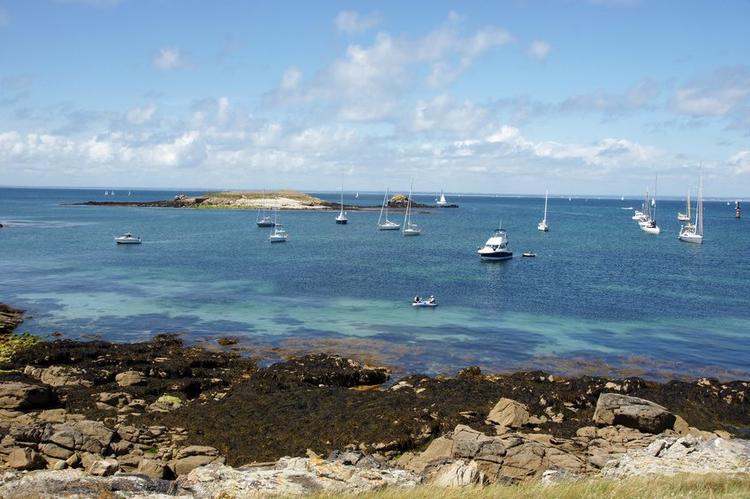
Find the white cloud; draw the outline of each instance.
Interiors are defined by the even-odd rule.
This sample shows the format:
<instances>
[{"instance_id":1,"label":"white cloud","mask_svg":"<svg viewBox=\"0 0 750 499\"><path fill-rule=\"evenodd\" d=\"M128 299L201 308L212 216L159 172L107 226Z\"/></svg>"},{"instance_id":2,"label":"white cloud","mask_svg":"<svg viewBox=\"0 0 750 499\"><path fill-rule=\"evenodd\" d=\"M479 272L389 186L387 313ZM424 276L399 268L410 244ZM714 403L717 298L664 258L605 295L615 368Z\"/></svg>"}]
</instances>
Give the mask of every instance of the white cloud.
<instances>
[{"instance_id":1,"label":"white cloud","mask_svg":"<svg viewBox=\"0 0 750 499\"><path fill-rule=\"evenodd\" d=\"M129 123L135 125L142 125L148 123L153 117L157 109L156 106L152 104L147 105L142 107L135 107L130 109L126 114L126 118Z\"/></svg>"},{"instance_id":2,"label":"white cloud","mask_svg":"<svg viewBox=\"0 0 750 499\"><path fill-rule=\"evenodd\" d=\"M400 98L404 91L412 91L426 84L429 88L439 88L455 80L469 68L477 58L493 49L511 42L514 38L508 31L492 26L484 27L467 36L460 33L455 23L451 23L416 39L396 38L386 33L378 33L370 45L350 44L343 56L334 60L313 78L303 83L300 72L294 68L287 69L275 91L268 96L267 102L276 105L313 105L319 107L328 107L338 119L350 121L372 121L389 118L401 105Z\"/></svg>"},{"instance_id":3,"label":"white cloud","mask_svg":"<svg viewBox=\"0 0 750 499\"><path fill-rule=\"evenodd\" d=\"M363 33L373 28L378 25L380 21L380 17L377 13L373 13L366 15L362 15L355 11L340 11L335 19L335 25L338 31L349 34Z\"/></svg>"},{"instance_id":4,"label":"white cloud","mask_svg":"<svg viewBox=\"0 0 750 499\"><path fill-rule=\"evenodd\" d=\"M189 67L190 65L189 61L178 48L161 48L155 55L152 61L154 66L158 69L163 70L169 70Z\"/></svg>"},{"instance_id":5,"label":"white cloud","mask_svg":"<svg viewBox=\"0 0 750 499\"><path fill-rule=\"evenodd\" d=\"M528 48L527 53L531 58L538 60L545 60L549 54L552 48L549 43L541 40L535 40L530 43Z\"/></svg>"},{"instance_id":6,"label":"white cloud","mask_svg":"<svg viewBox=\"0 0 750 499\"><path fill-rule=\"evenodd\" d=\"M740 151L729 158L728 164L729 164L733 171L733 173L739 175L750 174L750 150L746 150L744 151Z\"/></svg>"},{"instance_id":7,"label":"white cloud","mask_svg":"<svg viewBox=\"0 0 750 499\"><path fill-rule=\"evenodd\" d=\"M740 110L739 108L747 104L750 93L750 69L743 67L736 68L724 68L705 75L695 80L689 85L677 89L673 98L672 107L676 112L698 117L703 116L724 116Z\"/></svg>"}]
</instances>

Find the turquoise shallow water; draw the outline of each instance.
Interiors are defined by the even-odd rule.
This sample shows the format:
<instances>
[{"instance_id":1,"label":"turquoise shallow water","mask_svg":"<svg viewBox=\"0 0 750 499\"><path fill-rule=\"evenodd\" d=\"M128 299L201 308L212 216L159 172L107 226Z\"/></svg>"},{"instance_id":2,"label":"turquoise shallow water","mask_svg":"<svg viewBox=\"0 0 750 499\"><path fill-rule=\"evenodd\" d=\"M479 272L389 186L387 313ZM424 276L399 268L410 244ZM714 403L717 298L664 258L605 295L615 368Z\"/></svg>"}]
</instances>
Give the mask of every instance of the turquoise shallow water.
<instances>
[{"instance_id":1,"label":"turquoise shallow water","mask_svg":"<svg viewBox=\"0 0 750 499\"><path fill-rule=\"evenodd\" d=\"M285 212L280 215L291 236L288 244L269 245L266 230L254 227L255 212L66 206L76 201L111 200L98 190L0 189L0 276L0 301L27 308L31 317L21 329L43 335L57 331L71 337L95 335L114 340L141 339L162 331L179 331L196 341L227 334L238 335L249 348L336 348L381 358L407 371L447 372L474 363L495 371L539 367L560 371L620 368L650 376L714 374L723 377L749 376L750 265L745 257L750 244L747 219L737 221L726 202L708 202L706 208L706 243L701 246L677 242L676 212L684 207L682 201L662 201L659 205L661 236L650 236L640 231L623 206L636 206L639 200L550 199L550 233L535 230L543 208L543 199L495 197L453 197L462 207L414 215L425 231L416 239L374 229L378 212L350 212L348 226L335 225L333 213ZM508 262L482 263L475 253L501 218L517 257ZM407 302L416 294L435 294L442 305L435 310L414 310ZM127 230L144 236L144 245L118 248L111 238ZM166 199L176 192L134 192L130 198L118 194L117 200ZM383 195L362 195L346 201L377 206ZM519 258L521 251L536 250L536 259ZM430 203L430 195L416 200Z\"/></svg>"}]
</instances>

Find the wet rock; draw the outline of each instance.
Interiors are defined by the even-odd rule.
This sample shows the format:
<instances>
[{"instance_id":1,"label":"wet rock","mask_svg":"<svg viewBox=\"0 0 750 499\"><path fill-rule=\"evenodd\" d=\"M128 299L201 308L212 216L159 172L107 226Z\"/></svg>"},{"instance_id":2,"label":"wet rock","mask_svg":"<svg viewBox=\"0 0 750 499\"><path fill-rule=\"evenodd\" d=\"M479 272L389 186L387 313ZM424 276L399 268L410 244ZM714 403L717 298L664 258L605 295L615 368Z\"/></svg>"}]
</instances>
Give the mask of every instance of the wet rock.
<instances>
[{"instance_id":1,"label":"wet rock","mask_svg":"<svg viewBox=\"0 0 750 499\"><path fill-rule=\"evenodd\" d=\"M23 320L23 310L14 308L4 304L0 303L0 335L11 334L15 329Z\"/></svg>"},{"instance_id":2,"label":"wet rock","mask_svg":"<svg viewBox=\"0 0 750 499\"><path fill-rule=\"evenodd\" d=\"M622 425L650 433L660 433L665 430L673 428L676 417L663 407L645 399L612 393L603 393L599 396L593 418L594 422L599 425Z\"/></svg>"},{"instance_id":3,"label":"wet rock","mask_svg":"<svg viewBox=\"0 0 750 499\"><path fill-rule=\"evenodd\" d=\"M31 384L18 381L7 381L5 382L0 382L0 409L25 411L30 409L48 407L55 399L54 394L49 386Z\"/></svg>"},{"instance_id":4,"label":"wet rock","mask_svg":"<svg viewBox=\"0 0 750 499\"><path fill-rule=\"evenodd\" d=\"M115 376L115 380L119 386L123 387L127 387L139 385L144 384L145 379L142 373L137 371L126 371L120 373Z\"/></svg>"},{"instance_id":5,"label":"wet rock","mask_svg":"<svg viewBox=\"0 0 750 499\"><path fill-rule=\"evenodd\" d=\"M45 466L45 462L37 451L27 447L25 448L16 448L11 451L6 460L7 466L19 470L31 470L43 468Z\"/></svg>"},{"instance_id":6,"label":"wet rock","mask_svg":"<svg viewBox=\"0 0 750 499\"><path fill-rule=\"evenodd\" d=\"M487 418L487 423L512 428L519 428L525 425L529 422L529 413L525 405L508 398L501 398L490 412Z\"/></svg>"},{"instance_id":7,"label":"wet rock","mask_svg":"<svg viewBox=\"0 0 750 499\"><path fill-rule=\"evenodd\" d=\"M324 354L312 354L301 357L289 359L288 361L274 364L264 371L261 376L288 383L302 383L316 385L328 385L344 387L350 387L366 385L379 385L388 380L389 374L387 368L365 366L351 359L347 359L341 356Z\"/></svg>"}]
</instances>

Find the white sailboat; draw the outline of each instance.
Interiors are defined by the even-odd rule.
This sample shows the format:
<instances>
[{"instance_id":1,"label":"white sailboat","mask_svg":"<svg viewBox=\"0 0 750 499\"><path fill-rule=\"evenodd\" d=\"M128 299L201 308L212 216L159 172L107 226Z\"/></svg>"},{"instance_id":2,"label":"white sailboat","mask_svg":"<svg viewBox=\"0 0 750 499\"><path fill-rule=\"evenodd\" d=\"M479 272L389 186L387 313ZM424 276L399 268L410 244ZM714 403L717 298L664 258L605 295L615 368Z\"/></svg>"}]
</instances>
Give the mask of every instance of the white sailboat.
<instances>
[{"instance_id":1,"label":"white sailboat","mask_svg":"<svg viewBox=\"0 0 750 499\"><path fill-rule=\"evenodd\" d=\"M277 243L286 242L288 238L288 234L282 226L282 225L277 222L277 217L278 209L275 209L274 214L273 226L274 228L273 232L269 235L269 241L272 243Z\"/></svg>"},{"instance_id":2,"label":"white sailboat","mask_svg":"<svg viewBox=\"0 0 750 499\"><path fill-rule=\"evenodd\" d=\"M703 220L704 216L703 211L703 190L702 171L701 171L699 183L698 199L696 207L695 222L694 224L689 223L685 225L681 226L680 232L678 236L679 240L690 243L702 244L704 231L703 228Z\"/></svg>"},{"instance_id":3,"label":"white sailboat","mask_svg":"<svg viewBox=\"0 0 750 499\"><path fill-rule=\"evenodd\" d=\"M685 221L689 222L691 219L691 212L690 193L690 189L688 189L687 196L687 209L686 213L678 212L677 219L679 221Z\"/></svg>"},{"instance_id":4,"label":"white sailboat","mask_svg":"<svg viewBox=\"0 0 750 499\"><path fill-rule=\"evenodd\" d=\"M549 231L549 225L547 221L548 201L548 191L546 191L545 194L545 200L544 217L542 221L538 223L538 230L541 231L545 232Z\"/></svg>"},{"instance_id":5,"label":"white sailboat","mask_svg":"<svg viewBox=\"0 0 750 499\"><path fill-rule=\"evenodd\" d=\"M447 207L449 204L446 198L442 189L441 190L439 198L436 198L436 203L437 207Z\"/></svg>"},{"instance_id":6,"label":"white sailboat","mask_svg":"<svg viewBox=\"0 0 750 499\"><path fill-rule=\"evenodd\" d=\"M268 227L274 227L275 223L267 213L265 206L265 191L263 191L262 196L261 203L258 209L256 217L256 223L257 227L267 228Z\"/></svg>"},{"instance_id":7,"label":"white sailboat","mask_svg":"<svg viewBox=\"0 0 750 499\"><path fill-rule=\"evenodd\" d=\"M343 197L343 186L342 184L341 195L340 208L340 212L338 216L335 218L336 224L346 224L348 223L348 219L344 210Z\"/></svg>"},{"instance_id":8,"label":"white sailboat","mask_svg":"<svg viewBox=\"0 0 750 499\"><path fill-rule=\"evenodd\" d=\"M381 208L380 217L379 217L377 226L379 230L399 230L401 225L388 219L388 206L389 202L388 197L388 187L385 193L383 204Z\"/></svg>"},{"instance_id":9,"label":"white sailboat","mask_svg":"<svg viewBox=\"0 0 750 499\"><path fill-rule=\"evenodd\" d=\"M650 206L647 202L647 212L648 216L647 220L642 225L639 221L640 229L649 234L656 235L660 234L660 229L656 222L656 181L655 183L655 191L654 195L650 200Z\"/></svg>"},{"instance_id":10,"label":"white sailboat","mask_svg":"<svg viewBox=\"0 0 750 499\"><path fill-rule=\"evenodd\" d=\"M404 219L402 233L405 236L417 236L421 234L421 229L418 225L413 223L411 217L411 200L412 196L413 184L411 184L409 194L407 201L407 206Z\"/></svg>"}]
</instances>

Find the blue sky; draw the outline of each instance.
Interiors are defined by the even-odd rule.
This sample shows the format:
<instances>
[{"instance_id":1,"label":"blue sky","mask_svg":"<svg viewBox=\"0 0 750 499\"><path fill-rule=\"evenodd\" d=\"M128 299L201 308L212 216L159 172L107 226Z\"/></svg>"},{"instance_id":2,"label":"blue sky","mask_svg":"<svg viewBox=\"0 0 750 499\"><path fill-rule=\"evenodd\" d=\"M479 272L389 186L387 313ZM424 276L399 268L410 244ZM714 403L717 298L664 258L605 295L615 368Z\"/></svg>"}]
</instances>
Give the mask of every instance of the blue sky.
<instances>
[{"instance_id":1,"label":"blue sky","mask_svg":"<svg viewBox=\"0 0 750 499\"><path fill-rule=\"evenodd\" d=\"M703 164L708 195L745 197L750 187L750 37L746 35L750 2L599 0L448 2L279 2L143 0L0 0L0 185L134 187L335 189L342 184L354 191L404 187L414 177L416 190L513 193L641 194L658 173L660 192L677 196L696 184L698 164Z\"/></svg>"}]
</instances>

